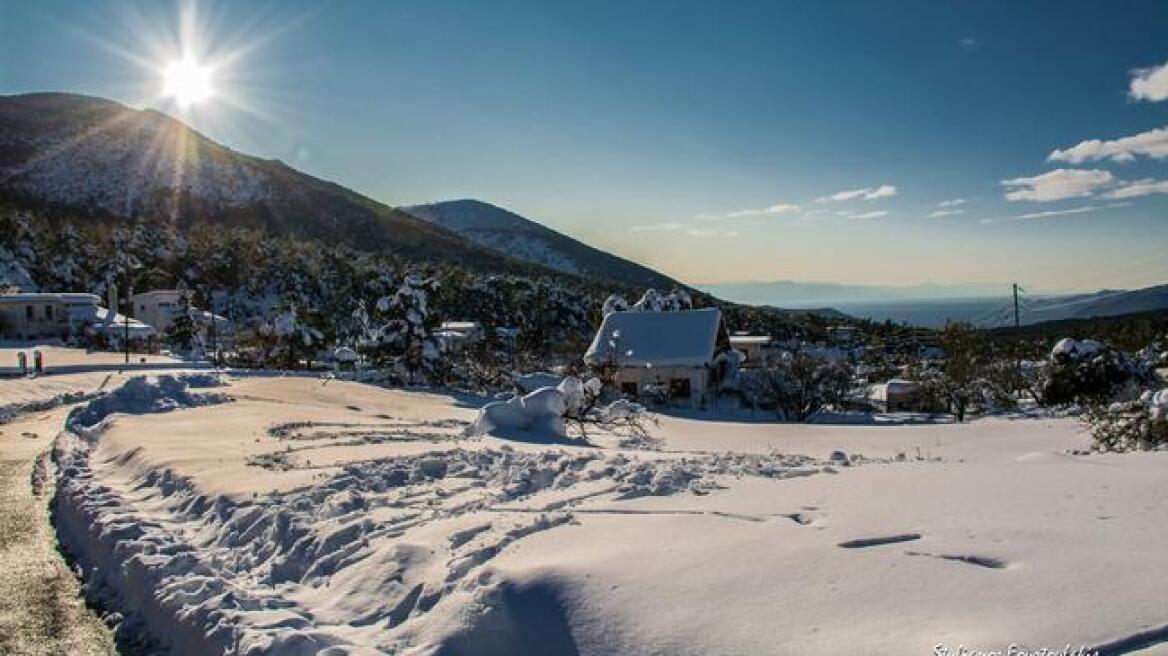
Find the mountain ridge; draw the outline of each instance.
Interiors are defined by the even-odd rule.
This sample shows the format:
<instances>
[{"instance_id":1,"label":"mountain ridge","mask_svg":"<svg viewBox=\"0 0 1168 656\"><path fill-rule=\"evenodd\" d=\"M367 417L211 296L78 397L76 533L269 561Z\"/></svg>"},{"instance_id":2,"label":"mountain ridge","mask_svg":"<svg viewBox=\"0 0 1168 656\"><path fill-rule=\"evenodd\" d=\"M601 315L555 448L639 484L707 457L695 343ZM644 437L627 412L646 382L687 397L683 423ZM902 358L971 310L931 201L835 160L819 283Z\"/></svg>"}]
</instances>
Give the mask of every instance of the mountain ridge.
<instances>
[{"instance_id":1,"label":"mountain ridge","mask_svg":"<svg viewBox=\"0 0 1168 656\"><path fill-rule=\"evenodd\" d=\"M73 209L98 218L131 219L140 216L161 216L183 227L202 222L341 243L363 251L389 251L408 260L435 260L502 272L532 272L530 264L482 247L454 233L362 195L339 184L311 176L280 161L255 157L226 147L171 116L153 109L136 110L111 100L69 93L37 93L0 97L0 193L10 200Z\"/></svg>"},{"instance_id":2,"label":"mountain ridge","mask_svg":"<svg viewBox=\"0 0 1168 656\"><path fill-rule=\"evenodd\" d=\"M665 275L644 266L596 248L502 207L481 200L465 198L397 208L418 218L450 230L483 246L507 255L542 265L566 273L598 278L615 278L635 285L668 289L682 284Z\"/></svg>"}]
</instances>

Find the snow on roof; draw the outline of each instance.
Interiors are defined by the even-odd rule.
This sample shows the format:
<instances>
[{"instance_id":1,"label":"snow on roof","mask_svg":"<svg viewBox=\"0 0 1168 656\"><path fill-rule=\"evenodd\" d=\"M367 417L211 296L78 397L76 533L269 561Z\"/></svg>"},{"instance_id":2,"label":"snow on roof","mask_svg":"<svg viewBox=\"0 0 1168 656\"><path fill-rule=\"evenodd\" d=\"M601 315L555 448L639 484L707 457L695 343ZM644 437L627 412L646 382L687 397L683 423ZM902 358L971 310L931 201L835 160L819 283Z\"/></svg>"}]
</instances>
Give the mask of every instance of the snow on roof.
<instances>
[{"instance_id":1,"label":"snow on roof","mask_svg":"<svg viewBox=\"0 0 1168 656\"><path fill-rule=\"evenodd\" d=\"M463 331L471 331L481 329L481 324L476 321L445 321L440 324L440 329L444 330Z\"/></svg>"},{"instance_id":2,"label":"snow on roof","mask_svg":"<svg viewBox=\"0 0 1168 656\"><path fill-rule=\"evenodd\" d=\"M59 302L71 304L87 304L96 305L101 300L96 295L85 293L66 293L34 292L32 293L0 294L0 304L15 304L45 302Z\"/></svg>"},{"instance_id":3,"label":"snow on roof","mask_svg":"<svg viewBox=\"0 0 1168 656\"><path fill-rule=\"evenodd\" d=\"M729 337L730 345L750 345L754 344L763 345L770 343L773 339L769 336L735 334Z\"/></svg>"},{"instance_id":4,"label":"snow on roof","mask_svg":"<svg viewBox=\"0 0 1168 656\"><path fill-rule=\"evenodd\" d=\"M713 361L722 324L720 311L714 307L705 309L670 312L617 311L607 314L584 358L588 363L596 363L611 359L623 366L707 366Z\"/></svg>"}]
</instances>

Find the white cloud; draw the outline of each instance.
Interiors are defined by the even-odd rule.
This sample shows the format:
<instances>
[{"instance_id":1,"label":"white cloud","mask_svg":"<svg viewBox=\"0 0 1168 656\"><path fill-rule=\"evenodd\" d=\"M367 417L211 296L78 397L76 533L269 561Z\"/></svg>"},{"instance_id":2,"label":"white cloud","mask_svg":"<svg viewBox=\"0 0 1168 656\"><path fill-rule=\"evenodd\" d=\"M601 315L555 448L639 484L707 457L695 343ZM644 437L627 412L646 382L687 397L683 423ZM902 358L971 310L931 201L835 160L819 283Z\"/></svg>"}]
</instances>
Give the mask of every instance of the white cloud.
<instances>
[{"instance_id":1,"label":"white cloud","mask_svg":"<svg viewBox=\"0 0 1168 656\"><path fill-rule=\"evenodd\" d=\"M1104 194L1105 197L1117 199L1138 197L1161 193L1168 193L1168 180L1143 179L1137 181L1121 183L1117 188L1111 190Z\"/></svg>"},{"instance_id":2,"label":"white cloud","mask_svg":"<svg viewBox=\"0 0 1168 656\"><path fill-rule=\"evenodd\" d=\"M816 202L820 203L845 201L858 199L871 200L895 196L898 192L894 185L887 184L883 184L876 187L868 187L856 189L840 191L830 195L817 198Z\"/></svg>"},{"instance_id":3,"label":"white cloud","mask_svg":"<svg viewBox=\"0 0 1168 656\"><path fill-rule=\"evenodd\" d=\"M967 50L975 50L980 47L980 42L976 39L972 37L967 37L960 39L959 44L962 49Z\"/></svg>"},{"instance_id":4,"label":"white cloud","mask_svg":"<svg viewBox=\"0 0 1168 656\"><path fill-rule=\"evenodd\" d=\"M954 199L944 200L936 204L938 208L947 208L956 207L967 203L969 200L962 198L956 198Z\"/></svg>"},{"instance_id":5,"label":"white cloud","mask_svg":"<svg viewBox=\"0 0 1168 656\"><path fill-rule=\"evenodd\" d=\"M888 215L889 211L871 211L846 215L852 219L869 219L880 218Z\"/></svg>"},{"instance_id":6,"label":"white cloud","mask_svg":"<svg viewBox=\"0 0 1168 656\"><path fill-rule=\"evenodd\" d=\"M645 225L638 225L630 228L630 232L661 231L673 231L682 229L684 227L682 224L675 222L664 223Z\"/></svg>"},{"instance_id":7,"label":"white cloud","mask_svg":"<svg viewBox=\"0 0 1168 656\"><path fill-rule=\"evenodd\" d=\"M656 224L640 225L629 228L629 232L675 232L694 237L734 237L739 236L739 232L735 230L725 230L677 222L667 222Z\"/></svg>"},{"instance_id":8,"label":"white cloud","mask_svg":"<svg viewBox=\"0 0 1168 656\"><path fill-rule=\"evenodd\" d=\"M801 209L799 205L787 203L778 203L767 207L759 208L752 208L734 211L719 215L698 215L700 219L735 218L741 218L774 215L799 212Z\"/></svg>"},{"instance_id":9,"label":"white cloud","mask_svg":"<svg viewBox=\"0 0 1168 656\"><path fill-rule=\"evenodd\" d=\"M928 218L938 218L948 216L958 215L964 213L964 210L960 209L939 209L927 214Z\"/></svg>"},{"instance_id":10,"label":"white cloud","mask_svg":"<svg viewBox=\"0 0 1168 656\"><path fill-rule=\"evenodd\" d=\"M1130 85L1130 97L1137 100L1160 101L1168 99L1168 61L1166 63L1156 67L1135 70Z\"/></svg>"},{"instance_id":11,"label":"white cloud","mask_svg":"<svg viewBox=\"0 0 1168 656\"><path fill-rule=\"evenodd\" d=\"M1048 161L1061 161L1073 164L1108 159L1118 162L1130 162L1138 155L1161 159L1168 157L1168 128L1159 128L1134 135L1112 140L1104 140L1094 139L1083 141L1073 147L1063 150L1054 150L1048 157Z\"/></svg>"},{"instance_id":12,"label":"white cloud","mask_svg":"<svg viewBox=\"0 0 1168 656\"><path fill-rule=\"evenodd\" d=\"M1089 196L1095 191L1114 182L1114 176L1106 170L1057 169L1038 176L1017 178L1001 181L1008 188L1004 197L1012 201L1026 200L1044 202L1079 197Z\"/></svg>"},{"instance_id":13,"label":"white cloud","mask_svg":"<svg viewBox=\"0 0 1168 656\"><path fill-rule=\"evenodd\" d=\"M1014 219L1023 220L1035 219L1077 214L1095 211L1099 208L1093 206L1081 206L1059 210L1051 210L1024 214L1013 217Z\"/></svg>"}]
</instances>

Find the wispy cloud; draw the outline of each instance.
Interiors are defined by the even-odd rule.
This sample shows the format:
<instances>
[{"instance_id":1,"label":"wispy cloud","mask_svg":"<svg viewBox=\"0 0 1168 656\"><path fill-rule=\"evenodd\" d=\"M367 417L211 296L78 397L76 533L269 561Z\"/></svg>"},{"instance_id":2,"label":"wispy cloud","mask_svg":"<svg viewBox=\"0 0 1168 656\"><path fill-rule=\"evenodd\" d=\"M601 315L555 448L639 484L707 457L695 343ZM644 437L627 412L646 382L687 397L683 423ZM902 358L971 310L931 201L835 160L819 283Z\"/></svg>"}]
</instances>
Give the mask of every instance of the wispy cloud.
<instances>
[{"instance_id":1,"label":"wispy cloud","mask_svg":"<svg viewBox=\"0 0 1168 656\"><path fill-rule=\"evenodd\" d=\"M1108 198L1118 199L1140 197L1155 194L1159 194L1168 193L1168 180L1143 179L1143 180L1122 183L1117 187L1105 193L1104 196Z\"/></svg>"},{"instance_id":2,"label":"wispy cloud","mask_svg":"<svg viewBox=\"0 0 1168 656\"><path fill-rule=\"evenodd\" d=\"M1168 62L1159 66L1135 70L1130 84L1129 96L1134 99L1156 102L1168 99Z\"/></svg>"},{"instance_id":3,"label":"wispy cloud","mask_svg":"<svg viewBox=\"0 0 1168 656\"><path fill-rule=\"evenodd\" d=\"M1023 214L1012 217L1017 220L1026 220L1046 218L1068 215L1080 214L1094 211L1100 208L1093 206L1079 206L1066 209L1058 210L1052 210Z\"/></svg>"},{"instance_id":4,"label":"wispy cloud","mask_svg":"<svg viewBox=\"0 0 1168 656\"><path fill-rule=\"evenodd\" d=\"M876 211L872 211L857 213L841 213L842 216L845 216L851 219L870 219L881 218L888 215L889 211L877 210Z\"/></svg>"},{"instance_id":5,"label":"wispy cloud","mask_svg":"<svg viewBox=\"0 0 1168 656\"><path fill-rule=\"evenodd\" d=\"M970 37L964 37L958 41L958 45L964 50L970 51L978 49L981 44L976 38Z\"/></svg>"},{"instance_id":6,"label":"wispy cloud","mask_svg":"<svg viewBox=\"0 0 1168 656\"><path fill-rule=\"evenodd\" d=\"M706 214L698 215L698 219L729 219L768 216L792 213L797 213L802 209L799 205L788 203L778 203L767 207L757 208L751 208L733 211L722 214Z\"/></svg>"},{"instance_id":7,"label":"wispy cloud","mask_svg":"<svg viewBox=\"0 0 1168 656\"><path fill-rule=\"evenodd\" d=\"M1160 128L1113 140L1092 139L1083 141L1065 150L1054 150L1048 157L1048 161L1060 161L1073 164L1108 159L1118 162L1130 162L1140 155L1160 159L1168 157L1168 128Z\"/></svg>"},{"instance_id":8,"label":"wispy cloud","mask_svg":"<svg viewBox=\"0 0 1168 656\"><path fill-rule=\"evenodd\" d=\"M679 230L683 228L682 223L672 222L632 226L629 230L632 232L669 231Z\"/></svg>"},{"instance_id":9,"label":"wispy cloud","mask_svg":"<svg viewBox=\"0 0 1168 656\"><path fill-rule=\"evenodd\" d=\"M937 203L937 207L942 208L948 208L955 207L966 204L969 200L962 198L956 198L954 199L944 200Z\"/></svg>"},{"instance_id":10,"label":"wispy cloud","mask_svg":"<svg viewBox=\"0 0 1168 656\"><path fill-rule=\"evenodd\" d=\"M726 230L677 222L664 222L664 223L641 225L630 227L629 232L672 232L693 237L739 237L739 232L735 230Z\"/></svg>"},{"instance_id":11,"label":"wispy cloud","mask_svg":"<svg viewBox=\"0 0 1168 656\"><path fill-rule=\"evenodd\" d=\"M939 209L927 214L928 218L938 218L963 214L965 210L959 209Z\"/></svg>"},{"instance_id":12,"label":"wispy cloud","mask_svg":"<svg viewBox=\"0 0 1168 656\"><path fill-rule=\"evenodd\" d=\"M1045 202L1092 195L1096 191L1113 183L1115 178L1110 172L1103 170L1057 169L1047 173L1032 177L1022 177L1000 181L1007 188L1005 198L1012 201L1032 201Z\"/></svg>"},{"instance_id":13,"label":"wispy cloud","mask_svg":"<svg viewBox=\"0 0 1168 656\"><path fill-rule=\"evenodd\" d=\"M837 202L860 199L867 200L873 200L890 197L897 195L898 191L894 185L888 184L882 184L875 187L869 187L840 191L830 195L819 197L814 200L819 203Z\"/></svg>"}]
</instances>

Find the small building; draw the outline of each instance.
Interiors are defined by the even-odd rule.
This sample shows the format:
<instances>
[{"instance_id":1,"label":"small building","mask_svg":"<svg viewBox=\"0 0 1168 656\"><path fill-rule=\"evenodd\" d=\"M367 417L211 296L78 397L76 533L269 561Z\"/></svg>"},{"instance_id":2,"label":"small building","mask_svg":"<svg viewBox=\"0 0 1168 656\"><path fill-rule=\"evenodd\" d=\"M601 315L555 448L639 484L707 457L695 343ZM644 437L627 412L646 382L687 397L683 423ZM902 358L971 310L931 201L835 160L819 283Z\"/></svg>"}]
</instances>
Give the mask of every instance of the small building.
<instances>
[{"instance_id":1,"label":"small building","mask_svg":"<svg viewBox=\"0 0 1168 656\"><path fill-rule=\"evenodd\" d=\"M154 290L137 294L130 297L135 319L152 327L160 335L164 335L173 324L180 304L181 291L177 290ZM203 343L209 345L214 341L220 346L231 343L234 333L234 326L228 319L205 310L201 310L192 306L193 318L200 328Z\"/></svg>"},{"instance_id":2,"label":"small building","mask_svg":"<svg viewBox=\"0 0 1168 656\"><path fill-rule=\"evenodd\" d=\"M62 294L48 293L7 293L0 296L0 338L15 340L68 339L72 332L72 324L68 305ZM93 296L95 306L97 297Z\"/></svg>"},{"instance_id":3,"label":"small building","mask_svg":"<svg viewBox=\"0 0 1168 656\"><path fill-rule=\"evenodd\" d=\"M737 333L729 336L729 341L731 348L742 353L745 358L743 365L749 367L766 365L766 351L773 345L771 336L742 334Z\"/></svg>"},{"instance_id":4,"label":"small building","mask_svg":"<svg viewBox=\"0 0 1168 656\"><path fill-rule=\"evenodd\" d=\"M715 391L719 383L734 372L729 371L736 359L722 357L730 351L730 341L718 308L671 312L633 311L612 312L606 315L583 360L591 366L614 366L617 383L624 394L634 397L650 394L699 404Z\"/></svg>"},{"instance_id":5,"label":"small building","mask_svg":"<svg viewBox=\"0 0 1168 656\"><path fill-rule=\"evenodd\" d=\"M920 411L923 399L921 385L915 381L900 379L893 379L883 383L874 385L869 388L868 402L880 412L907 412Z\"/></svg>"},{"instance_id":6,"label":"small building","mask_svg":"<svg viewBox=\"0 0 1168 656\"><path fill-rule=\"evenodd\" d=\"M432 333L442 344L444 350L458 350L470 344L481 341L485 336L485 331L481 323L476 321L445 321Z\"/></svg>"}]
</instances>

